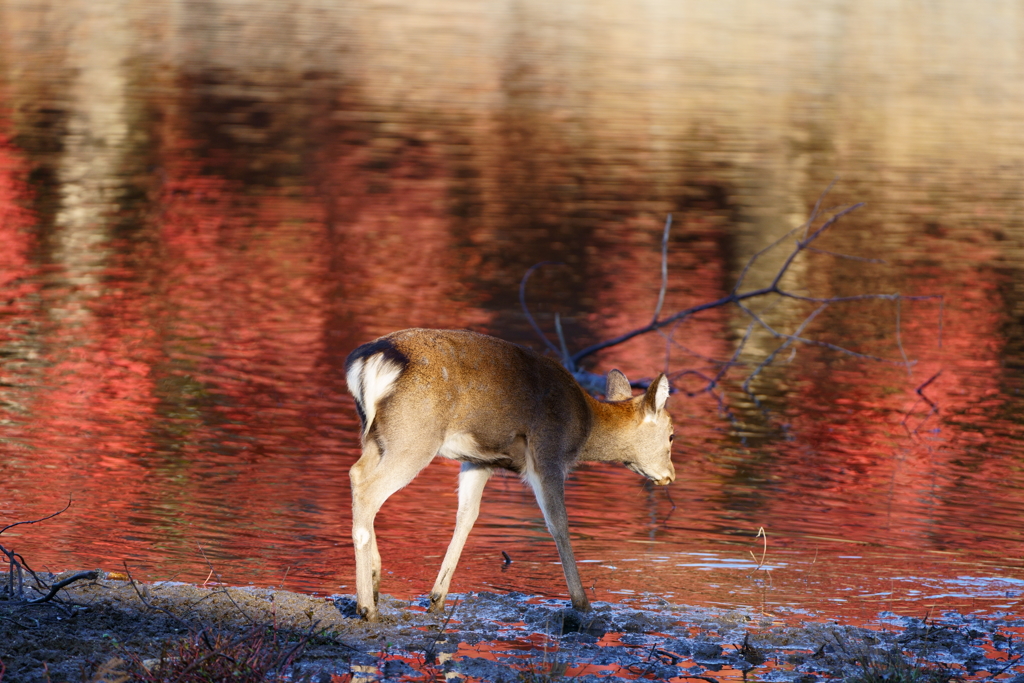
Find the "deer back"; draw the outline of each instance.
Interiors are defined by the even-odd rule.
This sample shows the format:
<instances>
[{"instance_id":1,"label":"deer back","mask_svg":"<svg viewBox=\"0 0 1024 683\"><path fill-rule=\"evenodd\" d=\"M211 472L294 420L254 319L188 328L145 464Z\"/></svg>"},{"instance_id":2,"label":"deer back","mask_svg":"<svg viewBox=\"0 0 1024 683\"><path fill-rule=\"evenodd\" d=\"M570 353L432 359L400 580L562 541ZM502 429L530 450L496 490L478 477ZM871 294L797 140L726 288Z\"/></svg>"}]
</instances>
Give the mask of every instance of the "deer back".
<instances>
[{"instance_id":1,"label":"deer back","mask_svg":"<svg viewBox=\"0 0 1024 683\"><path fill-rule=\"evenodd\" d=\"M416 442L447 458L496 466L523 473L528 450L543 444L543 457L556 460L567 469L585 444L595 420L590 398L560 364L524 348L496 338L467 331L412 329L393 333L355 349L346 362L346 375L363 423L363 439L375 438L385 446Z\"/></svg>"}]
</instances>

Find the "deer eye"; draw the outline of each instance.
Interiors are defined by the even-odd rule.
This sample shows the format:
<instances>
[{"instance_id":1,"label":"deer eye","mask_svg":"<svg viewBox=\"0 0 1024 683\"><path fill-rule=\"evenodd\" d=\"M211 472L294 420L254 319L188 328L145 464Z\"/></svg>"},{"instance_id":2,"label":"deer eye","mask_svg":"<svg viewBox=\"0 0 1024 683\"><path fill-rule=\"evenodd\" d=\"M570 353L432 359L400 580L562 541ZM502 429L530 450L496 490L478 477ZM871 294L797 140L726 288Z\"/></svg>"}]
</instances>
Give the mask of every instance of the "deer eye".
<instances>
[{"instance_id":1,"label":"deer eye","mask_svg":"<svg viewBox=\"0 0 1024 683\"><path fill-rule=\"evenodd\" d=\"M669 441L672 442L674 441L675 434L670 434L669 437Z\"/></svg>"}]
</instances>

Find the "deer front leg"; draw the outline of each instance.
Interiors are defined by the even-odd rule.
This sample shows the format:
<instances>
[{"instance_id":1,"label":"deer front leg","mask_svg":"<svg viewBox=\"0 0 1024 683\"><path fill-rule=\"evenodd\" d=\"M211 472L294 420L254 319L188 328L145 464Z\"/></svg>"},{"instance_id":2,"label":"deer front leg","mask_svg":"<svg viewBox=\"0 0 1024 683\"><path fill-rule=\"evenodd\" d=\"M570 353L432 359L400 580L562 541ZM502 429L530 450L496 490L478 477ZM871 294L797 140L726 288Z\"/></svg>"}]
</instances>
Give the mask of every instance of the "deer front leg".
<instances>
[{"instance_id":1,"label":"deer front leg","mask_svg":"<svg viewBox=\"0 0 1024 683\"><path fill-rule=\"evenodd\" d=\"M430 595L430 606L429 611L437 613L443 612L444 604L454 572L469 534L478 516L480 503L485 485L492 473L492 468L464 462L460 471L458 494L459 500L455 530L444 559L438 576Z\"/></svg>"},{"instance_id":2,"label":"deer front leg","mask_svg":"<svg viewBox=\"0 0 1024 683\"><path fill-rule=\"evenodd\" d=\"M589 611L590 606L582 585L569 537L568 520L564 497L564 473L551 471L537 471L527 468L527 478L533 489L549 530L555 542L561 561L573 608L580 611Z\"/></svg>"},{"instance_id":3,"label":"deer front leg","mask_svg":"<svg viewBox=\"0 0 1024 683\"><path fill-rule=\"evenodd\" d=\"M375 529L371 528L371 570L373 599L373 603L377 604L379 595L380 583L382 567L381 560L377 544L377 539Z\"/></svg>"}]
</instances>

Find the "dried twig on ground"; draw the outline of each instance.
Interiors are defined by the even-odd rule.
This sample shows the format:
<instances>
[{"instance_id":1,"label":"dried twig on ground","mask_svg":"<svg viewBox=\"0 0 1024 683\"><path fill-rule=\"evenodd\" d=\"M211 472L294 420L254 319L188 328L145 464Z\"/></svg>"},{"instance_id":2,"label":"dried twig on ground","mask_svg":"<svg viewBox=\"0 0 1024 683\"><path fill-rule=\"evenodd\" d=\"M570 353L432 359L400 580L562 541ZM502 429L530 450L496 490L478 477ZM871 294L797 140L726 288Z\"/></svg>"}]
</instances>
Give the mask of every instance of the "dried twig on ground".
<instances>
[{"instance_id":1,"label":"dried twig on ground","mask_svg":"<svg viewBox=\"0 0 1024 683\"><path fill-rule=\"evenodd\" d=\"M452 606L445 620L438 630L429 646L425 649L424 653L425 661L429 664L433 664L436 660L436 647L439 640L445 632L457 609L462 599L457 599Z\"/></svg>"},{"instance_id":2,"label":"dried twig on ground","mask_svg":"<svg viewBox=\"0 0 1024 683\"><path fill-rule=\"evenodd\" d=\"M75 574L51 585L48 592L43 597L28 601L28 604L37 604L47 602L54 598L60 590L73 583L82 580L94 580L99 577L98 571L83 571Z\"/></svg>"},{"instance_id":3,"label":"dried twig on ground","mask_svg":"<svg viewBox=\"0 0 1024 683\"><path fill-rule=\"evenodd\" d=\"M148 609L159 612L169 617L173 620L186 627L190 627L190 623L168 610L153 604L149 601L140 589L136 581L132 576L126 561L122 561L127 579L142 604Z\"/></svg>"}]
</instances>

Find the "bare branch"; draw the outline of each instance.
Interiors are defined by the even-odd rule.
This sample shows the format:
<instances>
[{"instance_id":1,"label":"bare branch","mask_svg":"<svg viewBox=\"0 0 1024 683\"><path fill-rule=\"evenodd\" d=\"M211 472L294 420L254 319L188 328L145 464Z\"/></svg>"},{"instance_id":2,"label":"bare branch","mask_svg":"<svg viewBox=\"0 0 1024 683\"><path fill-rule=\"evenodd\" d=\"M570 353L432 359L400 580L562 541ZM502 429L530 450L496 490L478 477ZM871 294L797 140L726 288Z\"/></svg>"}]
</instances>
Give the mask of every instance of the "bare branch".
<instances>
[{"instance_id":1,"label":"bare branch","mask_svg":"<svg viewBox=\"0 0 1024 683\"><path fill-rule=\"evenodd\" d=\"M831 256L841 259L854 261L873 264L885 264L888 262L883 259L878 259L862 257L819 249L813 247L809 247L805 250L811 252Z\"/></svg>"},{"instance_id":2,"label":"bare branch","mask_svg":"<svg viewBox=\"0 0 1024 683\"><path fill-rule=\"evenodd\" d=\"M816 201L806 221L758 251L749 258L728 293L717 299L665 314L664 307L668 286L668 246L672 221L671 214L667 215L661 242L661 282L653 316L649 323L609 339L595 343L572 354L568 351L559 316L554 316L560 349L545 336L526 307L525 284L536 268L549 263L538 263L527 271L520 285L520 302L530 324L549 350L562 358L562 363L580 379L590 393L600 393L600 377L581 368L581 362L589 356L651 332L658 332L665 340L665 374L674 381L689 375L701 377L708 383L701 391L687 391L690 396L707 392L716 398L721 409L728 413L723 397L716 389L733 366L747 365L738 361L750 339L756 325L783 342L753 369L743 383L743 390L748 393L753 380L787 348L793 355L797 344L817 346L856 358L898 365L910 370L916 362L909 358L904 344L902 326L903 302L938 300L939 347L941 342L945 298L940 295L906 295L898 293L871 293L826 297L792 291L784 287L783 282L798 257L807 252L872 264L886 263L883 259L866 258L817 248L814 243L842 218L864 206L860 203L827 209L831 213L818 224L825 200L835 183L834 179ZM814 319L830 307L840 304L875 300L895 302L895 342L900 359L886 358L854 350L838 344L805 337L804 332ZM728 362L711 358L695 352L677 341L675 337L682 324L694 315L731 304L736 306L752 320ZM774 329L763 317L773 307L786 300L816 305L791 334ZM763 255L790 240L792 248L775 271L768 285L746 291L741 291L752 268ZM671 372L673 346L716 367L712 377L711 369ZM755 307L751 305L755 299L768 299L771 305Z\"/></svg>"},{"instance_id":3,"label":"bare branch","mask_svg":"<svg viewBox=\"0 0 1024 683\"><path fill-rule=\"evenodd\" d=\"M204 587L209 580L210 576L216 575L217 581L221 586L219 592L223 593L241 615L252 624L256 623L235 600L230 594L227 587L223 585L223 581L220 575L216 573L213 565L206 554L200 543L197 540L197 545L199 550L210 570L210 573L203 585Z\"/></svg>"},{"instance_id":4,"label":"bare branch","mask_svg":"<svg viewBox=\"0 0 1024 683\"><path fill-rule=\"evenodd\" d=\"M839 180L839 176L836 176L819 196L814 205L807 221L806 220L802 227L804 230L804 239L807 235L807 231L817 218L824 200Z\"/></svg>"},{"instance_id":5,"label":"bare branch","mask_svg":"<svg viewBox=\"0 0 1024 683\"><path fill-rule=\"evenodd\" d=\"M731 292L734 296L737 294L746 276L750 269L759 257L773 249L784 242L798 232L805 229L810 223L806 223L802 225L792 229L757 252L752 256L748 260L740 274Z\"/></svg>"},{"instance_id":6,"label":"bare branch","mask_svg":"<svg viewBox=\"0 0 1024 683\"><path fill-rule=\"evenodd\" d=\"M664 327L678 320L682 320L696 313L723 306L742 298L748 298L755 295L770 293L769 290L758 290L758 292L739 296L730 295L709 303L698 305L678 312L672 316L631 331L612 339L597 343L573 354L572 359L573 363L577 364L584 358L606 348L612 347L639 336Z\"/></svg>"},{"instance_id":7,"label":"bare branch","mask_svg":"<svg viewBox=\"0 0 1024 683\"><path fill-rule=\"evenodd\" d=\"M936 404L923 393L925 389L935 381L941 374L943 370L940 370L934 374L927 380L917 387L915 391L921 398L934 408L938 408L937 404Z\"/></svg>"},{"instance_id":8,"label":"bare branch","mask_svg":"<svg viewBox=\"0 0 1024 683\"><path fill-rule=\"evenodd\" d=\"M535 264L528 269L522 278L519 289L519 298L521 306L528 321L535 332L538 336L553 353L559 354L559 350L545 335L530 312L526 302L525 291L527 282L536 269L548 265L565 265L559 262L546 261Z\"/></svg>"},{"instance_id":9,"label":"bare branch","mask_svg":"<svg viewBox=\"0 0 1024 683\"><path fill-rule=\"evenodd\" d=\"M723 360L710 357L700 353L690 348L676 340L673 335L674 327L672 331L667 333L662 330L656 330L659 334L663 335L666 340L667 347L675 347L684 353L690 356L704 361L709 364L717 366L728 365L732 363L730 360Z\"/></svg>"},{"instance_id":10,"label":"bare branch","mask_svg":"<svg viewBox=\"0 0 1024 683\"><path fill-rule=\"evenodd\" d=\"M777 336L786 340L762 361L747 378L742 385L743 390L748 394L753 395L749 388L751 383L762 370L773 361L776 356L795 341L803 341L800 336L805 328L822 312L828 308L829 304L826 303L821 305L805 319L798 328L794 335L783 335L776 333L769 327L758 317L747 309L748 314L754 317L757 322Z\"/></svg>"},{"instance_id":11,"label":"bare branch","mask_svg":"<svg viewBox=\"0 0 1024 683\"><path fill-rule=\"evenodd\" d=\"M936 380L941 374L943 370L939 370L924 382L916 388L915 392L919 397L914 403L901 420L901 424L910 436L916 436L922 426L931 416L939 411L939 406L924 394L924 390ZM913 430L910 430L907 423L914 410L922 400L930 406L928 413L924 416Z\"/></svg>"},{"instance_id":12,"label":"bare branch","mask_svg":"<svg viewBox=\"0 0 1024 683\"><path fill-rule=\"evenodd\" d=\"M438 641L445 632L460 603L461 599L456 599L443 624L442 624L430 645L424 651L424 656L428 663L433 663L436 659L436 653L435 649ZM508 557L506 553L506 558Z\"/></svg>"},{"instance_id":13,"label":"bare branch","mask_svg":"<svg viewBox=\"0 0 1024 683\"><path fill-rule=\"evenodd\" d=\"M210 571L207 577L204 581L202 585L204 587L207 585L210 579L214 574L215 570L212 564L206 555L204 550L199 542L197 540L197 546L204 560L207 564L210 570ZM217 579L217 583L223 583L219 575L218 574Z\"/></svg>"},{"instance_id":14,"label":"bare branch","mask_svg":"<svg viewBox=\"0 0 1024 683\"><path fill-rule=\"evenodd\" d=\"M634 338L660 329L686 319L704 311L761 297L775 295L785 298L819 304L831 304L871 300L899 300L916 301L936 299L942 300L942 295L929 295L913 296L898 294L865 294L826 298L800 295L781 289L781 281L796 257L842 217L862 207L864 203L858 203L840 210L829 218L817 229L804 239L797 242L796 247L779 269L769 286L740 293L739 287L752 264L757 258L769 250L776 247L804 227L796 228L752 256L742 271L737 283L729 294L716 300L687 308L616 337L593 344L573 354L571 360L576 367L584 358L605 349L621 344ZM833 344L800 339L804 343L811 343L864 358L875 358L869 355L857 353Z\"/></svg>"},{"instance_id":15,"label":"bare branch","mask_svg":"<svg viewBox=\"0 0 1024 683\"><path fill-rule=\"evenodd\" d=\"M8 525L1 529L0 530L0 534L2 534L8 530L17 526L27 524L33 524L48 520L61 514L71 507L72 501L71 496L64 508L54 513L39 519L16 522Z\"/></svg>"},{"instance_id":16,"label":"bare branch","mask_svg":"<svg viewBox=\"0 0 1024 683\"><path fill-rule=\"evenodd\" d=\"M802 337L797 334L791 335L777 331L755 313L745 306L737 304L746 313L760 326L775 338L799 342L805 345L818 346L839 352L857 358L901 366L905 365L905 361L891 359L859 352L831 343ZM821 304L826 307L832 303L824 299Z\"/></svg>"},{"instance_id":17,"label":"bare branch","mask_svg":"<svg viewBox=\"0 0 1024 683\"><path fill-rule=\"evenodd\" d=\"M668 333L658 329L658 333L665 339L665 359L664 372L666 375L670 374L671 359L672 347L675 342L674 339L674 333L679 324L678 321Z\"/></svg>"},{"instance_id":18,"label":"bare branch","mask_svg":"<svg viewBox=\"0 0 1024 683\"><path fill-rule=\"evenodd\" d=\"M896 300L919 301L937 299L941 301L944 297L940 295L905 295L897 293L889 294L881 293L854 295L824 298L799 295L781 289L773 292L782 297L812 303L827 303L831 304L873 300Z\"/></svg>"},{"instance_id":19,"label":"bare branch","mask_svg":"<svg viewBox=\"0 0 1024 683\"><path fill-rule=\"evenodd\" d=\"M780 282L797 256L842 217L866 205L862 202L853 205L836 213L822 224L822 225L809 236L804 239L797 242L796 249L790 254L777 273L769 289L773 291L777 289Z\"/></svg>"},{"instance_id":20,"label":"bare branch","mask_svg":"<svg viewBox=\"0 0 1024 683\"><path fill-rule=\"evenodd\" d=\"M85 579L94 580L99 576L98 571L85 571L74 575L58 582L50 586L47 594L39 598L27 602L27 604L38 604L46 602L50 600L62 589L74 582Z\"/></svg>"}]
</instances>

